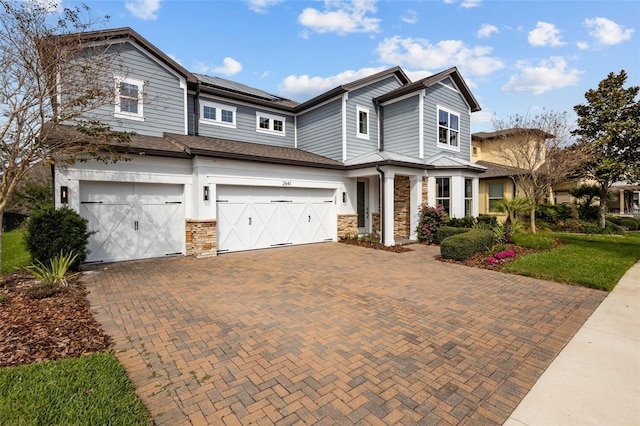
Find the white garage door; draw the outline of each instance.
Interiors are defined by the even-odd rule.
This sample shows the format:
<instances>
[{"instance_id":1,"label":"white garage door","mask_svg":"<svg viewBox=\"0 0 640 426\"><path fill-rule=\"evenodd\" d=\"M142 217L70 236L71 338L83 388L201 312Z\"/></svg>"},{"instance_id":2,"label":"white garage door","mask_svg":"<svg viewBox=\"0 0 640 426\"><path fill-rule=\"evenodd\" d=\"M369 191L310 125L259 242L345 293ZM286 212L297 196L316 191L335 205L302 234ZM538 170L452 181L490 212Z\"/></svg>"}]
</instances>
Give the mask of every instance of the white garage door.
<instances>
[{"instance_id":1,"label":"white garage door","mask_svg":"<svg viewBox=\"0 0 640 426\"><path fill-rule=\"evenodd\" d=\"M333 198L335 190L329 189L287 188L232 186L217 186L217 232L218 252L226 252L319 242L331 241L336 228L336 217Z\"/></svg>"},{"instance_id":2,"label":"white garage door","mask_svg":"<svg viewBox=\"0 0 640 426\"><path fill-rule=\"evenodd\" d=\"M90 237L88 247L90 251L87 262L128 260L163 256L182 253L184 248L185 223L182 185L117 183L105 182L80 182L80 214L89 221L89 229L96 232Z\"/></svg>"}]
</instances>

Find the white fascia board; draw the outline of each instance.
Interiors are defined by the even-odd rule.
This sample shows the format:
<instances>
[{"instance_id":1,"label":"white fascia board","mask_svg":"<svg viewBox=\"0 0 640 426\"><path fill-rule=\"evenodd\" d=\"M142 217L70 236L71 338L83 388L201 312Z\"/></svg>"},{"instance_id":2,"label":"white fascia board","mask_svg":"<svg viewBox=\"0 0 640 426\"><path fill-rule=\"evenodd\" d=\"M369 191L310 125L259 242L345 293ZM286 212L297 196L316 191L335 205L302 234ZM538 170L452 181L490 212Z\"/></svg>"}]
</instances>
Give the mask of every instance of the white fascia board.
<instances>
[{"instance_id":1,"label":"white fascia board","mask_svg":"<svg viewBox=\"0 0 640 426\"><path fill-rule=\"evenodd\" d=\"M81 170L75 169L69 171L67 175L67 179L118 182L151 183L184 184L190 184L192 181L192 175L180 175L163 173L143 172L135 172L112 170Z\"/></svg>"},{"instance_id":2,"label":"white fascia board","mask_svg":"<svg viewBox=\"0 0 640 426\"><path fill-rule=\"evenodd\" d=\"M183 90L184 122L184 135L188 135L188 103L187 84L186 79L182 77L180 77L180 86Z\"/></svg>"},{"instance_id":3,"label":"white fascia board","mask_svg":"<svg viewBox=\"0 0 640 426\"><path fill-rule=\"evenodd\" d=\"M298 188L313 188L338 189L343 187L343 182L339 181L325 181L291 178L283 174L284 178L258 177L235 176L221 175L207 175L207 180L210 185L223 185L246 186L277 187Z\"/></svg>"}]
</instances>

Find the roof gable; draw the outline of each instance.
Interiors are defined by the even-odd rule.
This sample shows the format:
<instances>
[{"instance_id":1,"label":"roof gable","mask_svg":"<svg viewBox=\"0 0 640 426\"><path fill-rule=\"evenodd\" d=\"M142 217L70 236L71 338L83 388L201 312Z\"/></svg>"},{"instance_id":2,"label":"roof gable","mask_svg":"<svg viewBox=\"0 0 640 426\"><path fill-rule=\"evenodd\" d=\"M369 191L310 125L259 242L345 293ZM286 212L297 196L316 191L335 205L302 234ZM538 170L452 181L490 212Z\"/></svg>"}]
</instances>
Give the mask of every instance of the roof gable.
<instances>
[{"instance_id":1,"label":"roof gable","mask_svg":"<svg viewBox=\"0 0 640 426\"><path fill-rule=\"evenodd\" d=\"M377 98L373 101L380 103L388 101L432 86L448 78L452 81L460 92L470 108L471 112L481 111L481 107L473 95L456 67L453 67L438 73L406 85Z\"/></svg>"}]
</instances>

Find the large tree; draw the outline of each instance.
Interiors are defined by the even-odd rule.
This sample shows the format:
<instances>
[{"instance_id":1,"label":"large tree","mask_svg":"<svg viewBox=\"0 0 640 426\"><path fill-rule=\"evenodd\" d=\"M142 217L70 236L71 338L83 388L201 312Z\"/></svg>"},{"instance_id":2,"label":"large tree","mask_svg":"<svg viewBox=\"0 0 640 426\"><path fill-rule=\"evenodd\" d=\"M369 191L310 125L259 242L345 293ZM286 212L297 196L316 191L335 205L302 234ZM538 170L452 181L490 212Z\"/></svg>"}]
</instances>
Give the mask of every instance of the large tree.
<instances>
[{"instance_id":1,"label":"large tree","mask_svg":"<svg viewBox=\"0 0 640 426\"><path fill-rule=\"evenodd\" d=\"M576 128L573 132L583 145L590 148L593 154L582 169L584 177L595 180L600 188L598 219L598 226L604 229L607 197L607 193L614 182L621 181L637 181L640 177L640 101L636 100L640 86L624 87L628 75L623 69L619 74L611 73L599 83L598 88L588 90L585 94L587 103L576 105L574 109L578 117Z\"/></svg>"},{"instance_id":2,"label":"large tree","mask_svg":"<svg viewBox=\"0 0 640 426\"><path fill-rule=\"evenodd\" d=\"M501 141L499 149L494 150L493 154L499 158L501 163L514 168L511 177L519 190L528 201L531 232L536 233L535 213L538 206L549 198L553 187L570 180L575 171L585 160L587 153L582 147L572 144L571 133L571 126L566 112L559 112L549 111L533 116L517 114L506 119L494 118L493 123L496 134Z\"/></svg>"},{"instance_id":3,"label":"large tree","mask_svg":"<svg viewBox=\"0 0 640 426\"><path fill-rule=\"evenodd\" d=\"M106 148L114 139L126 143L129 134L110 131L109 126L88 118L86 113L100 106L114 103L115 85L110 71L118 59L117 52L105 50L104 43L86 43L83 33L97 24L88 17L88 8L60 9L56 2L47 3L41 0L10 1L0 0L0 219L18 184L35 164L45 164L62 159L68 161L92 155L104 160L118 157ZM75 130L64 138L55 137L60 126L71 125Z\"/></svg>"}]
</instances>

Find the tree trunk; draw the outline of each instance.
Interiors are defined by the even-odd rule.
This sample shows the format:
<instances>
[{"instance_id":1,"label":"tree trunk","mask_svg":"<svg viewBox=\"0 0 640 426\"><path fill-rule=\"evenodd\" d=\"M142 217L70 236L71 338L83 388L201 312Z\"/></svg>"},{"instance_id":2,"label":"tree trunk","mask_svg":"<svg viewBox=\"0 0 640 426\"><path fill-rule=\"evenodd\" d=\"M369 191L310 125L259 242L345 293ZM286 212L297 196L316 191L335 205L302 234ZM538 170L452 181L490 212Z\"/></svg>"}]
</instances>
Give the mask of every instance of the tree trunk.
<instances>
[{"instance_id":1,"label":"tree trunk","mask_svg":"<svg viewBox=\"0 0 640 426\"><path fill-rule=\"evenodd\" d=\"M598 226L600 229L604 229L606 224L605 219L607 200L608 190L606 186L601 186L600 191L598 214Z\"/></svg>"},{"instance_id":2,"label":"tree trunk","mask_svg":"<svg viewBox=\"0 0 640 426\"><path fill-rule=\"evenodd\" d=\"M534 206L532 206L530 212L530 229L532 234L536 234L536 229L535 214L536 210Z\"/></svg>"},{"instance_id":3,"label":"tree trunk","mask_svg":"<svg viewBox=\"0 0 640 426\"><path fill-rule=\"evenodd\" d=\"M512 237L512 221L511 216L512 215L508 214L506 219L504 228L505 230L505 242L507 243L511 243Z\"/></svg>"}]
</instances>

